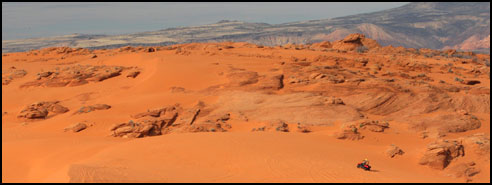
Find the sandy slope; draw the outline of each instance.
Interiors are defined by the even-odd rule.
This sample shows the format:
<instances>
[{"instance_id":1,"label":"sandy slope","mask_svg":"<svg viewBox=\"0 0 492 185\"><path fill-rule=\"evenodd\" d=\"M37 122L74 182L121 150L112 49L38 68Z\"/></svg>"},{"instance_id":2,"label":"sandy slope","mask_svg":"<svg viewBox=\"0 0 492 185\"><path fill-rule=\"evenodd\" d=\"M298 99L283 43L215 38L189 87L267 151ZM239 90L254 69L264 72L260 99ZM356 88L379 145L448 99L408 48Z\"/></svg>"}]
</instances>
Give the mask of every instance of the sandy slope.
<instances>
[{"instance_id":1,"label":"sandy slope","mask_svg":"<svg viewBox=\"0 0 492 185\"><path fill-rule=\"evenodd\" d=\"M307 58L307 62L319 64L314 59L321 55L343 58L349 61L362 57L392 56L378 53L359 54L301 49L261 48L245 43L221 43L217 44L195 44L181 45L181 49L162 49L155 52L108 50L98 50L91 53L49 52L45 54L14 53L2 55L2 67L4 71L12 66L27 71L25 77L15 78L8 84L2 86L2 125L2 182L9 182L341 182L464 182L463 178L450 177L447 170L437 170L418 164L427 144L437 139L434 132L425 140L418 137L419 132L411 129L411 123L396 119L390 120L390 128L382 132L363 131L364 139L354 141L337 139L333 136L339 131L343 123L356 119L359 113L370 119L385 119L386 115L377 113L377 107L363 112L355 108L347 98L345 106L332 105L322 109L315 105L324 92L346 98L350 96L350 91L357 91L347 82L334 85L326 85L321 82L302 85L287 84L288 76L284 76L284 87L277 90L256 90L256 85L232 86L228 77L233 68L259 72L259 76L282 72L286 74L290 70L287 66L293 66ZM204 102L213 111L209 114L230 112L232 116L228 123L232 126L225 132L175 132L158 136L138 138L126 138L112 137L109 130L112 124L130 121L130 116L147 110L178 103L185 108L194 106L198 101ZM79 65L136 66L142 71L136 78L127 78L124 74L101 81L77 86L49 87L43 86L19 87L28 82L35 81L36 73L59 67ZM57 100L71 111L38 121L23 120L16 117L24 107L35 102ZM463 102L480 121L482 127L459 133L450 133L442 137L451 139L478 133L490 134L490 109L475 103ZM287 120L291 132L251 132L251 129L279 118L310 122L311 133L295 132L296 122ZM466 156L454 159L449 167L460 162L474 161L481 172L472 177L472 182L490 182L490 160L470 152ZM80 107L99 103L111 105L110 109L81 114L74 114ZM62 131L69 125L86 120L91 126L77 133ZM384 154L389 144L395 144L405 151L404 155L390 158ZM374 170L369 172L358 169L354 166L364 158L369 158ZM452 84L452 75L436 73L427 73L438 82L441 78ZM482 82L475 86L490 90L489 79L483 75L476 77ZM444 106L443 110L417 115L444 114L451 110ZM315 91L322 94L306 96L298 93ZM185 92L172 92L171 87L183 87ZM249 117L248 121L239 119L239 111ZM462 91L449 96L472 96ZM378 81L367 80L368 86L377 86ZM402 70L389 64L387 70ZM441 62L419 56L419 60ZM467 64L456 64L468 69L474 67ZM336 59L332 59L323 62L330 66ZM315 121L323 119L327 120L326 125ZM349 88L344 91L335 90L338 88ZM347 61L342 66L350 68ZM206 119L205 115L196 121ZM91 58L95 53L98 58ZM292 61L298 57L299 62ZM375 76L381 77L382 72ZM395 113L394 117L402 116Z\"/></svg>"}]
</instances>

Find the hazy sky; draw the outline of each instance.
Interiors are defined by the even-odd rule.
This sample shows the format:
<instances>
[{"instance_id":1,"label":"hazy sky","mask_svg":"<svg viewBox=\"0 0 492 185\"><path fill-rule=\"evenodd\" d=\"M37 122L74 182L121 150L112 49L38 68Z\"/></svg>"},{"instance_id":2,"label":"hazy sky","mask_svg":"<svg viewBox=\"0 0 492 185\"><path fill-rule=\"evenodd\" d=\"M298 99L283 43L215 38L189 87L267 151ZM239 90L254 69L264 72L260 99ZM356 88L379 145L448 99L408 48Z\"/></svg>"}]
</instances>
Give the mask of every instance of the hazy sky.
<instances>
[{"instance_id":1,"label":"hazy sky","mask_svg":"<svg viewBox=\"0 0 492 185\"><path fill-rule=\"evenodd\" d=\"M275 24L299 21L325 19L349 15L378 11L401 6L408 3L402 2L311 2L306 3L296 2L175 2L149 2L145 3L123 2L51 2L47 3L27 2L2 2L2 40L6 40L65 35L76 33L93 34L120 34L147 31L151 31L182 26L194 26L214 23L223 20L237 20L249 22L260 22Z\"/></svg>"}]
</instances>

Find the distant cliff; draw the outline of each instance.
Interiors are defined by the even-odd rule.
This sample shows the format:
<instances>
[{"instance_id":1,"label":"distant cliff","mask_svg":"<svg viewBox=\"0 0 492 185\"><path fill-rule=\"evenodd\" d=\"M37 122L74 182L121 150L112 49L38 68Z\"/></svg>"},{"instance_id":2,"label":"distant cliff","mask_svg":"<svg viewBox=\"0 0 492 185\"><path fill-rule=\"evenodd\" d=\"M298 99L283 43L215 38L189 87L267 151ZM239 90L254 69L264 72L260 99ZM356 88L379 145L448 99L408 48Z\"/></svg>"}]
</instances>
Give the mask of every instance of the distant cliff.
<instances>
[{"instance_id":1,"label":"distant cliff","mask_svg":"<svg viewBox=\"0 0 492 185\"><path fill-rule=\"evenodd\" d=\"M54 46L63 46L89 48L111 48L129 45L169 45L179 43L201 42L242 41L264 45L281 45L289 43L304 44L318 42L326 40L331 41L339 40L351 33L362 33L368 37L376 40L382 45L402 46L411 48L452 49L490 53L490 2L413 2L400 7L378 12L361 14L330 19L305 21L272 25L264 23L250 23L238 21L221 21L213 24L198 26L176 28L122 35L82 35L78 34L55 37L2 41L2 52L15 52Z\"/></svg>"}]
</instances>

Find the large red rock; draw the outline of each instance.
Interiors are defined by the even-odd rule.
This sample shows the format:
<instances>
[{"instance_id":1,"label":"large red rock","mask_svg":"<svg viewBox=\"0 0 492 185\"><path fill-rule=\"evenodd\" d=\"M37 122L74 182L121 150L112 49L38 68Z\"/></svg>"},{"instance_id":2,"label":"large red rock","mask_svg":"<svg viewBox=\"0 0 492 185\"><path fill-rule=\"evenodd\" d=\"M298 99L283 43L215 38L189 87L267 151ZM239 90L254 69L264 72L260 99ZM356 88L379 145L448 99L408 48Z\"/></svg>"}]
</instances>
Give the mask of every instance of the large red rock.
<instances>
[{"instance_id":1,"label":"large red rock","mask_svg":"<svg viewBox=\"0 0 492 185\"><path fill-rule=\"evenodd\" d=\"M69 111L69 109L61 105L59 105L59 101L42 101L44 102L40 102L34 103L28 106L21 111L17 117L19 118L26 119L43 119L47 118L48 115L55 115L64 113Z\"/></svg>"},{"instance_id":2,"label":"large red rock","mask_svg":"<svg viewBox=\"0 0 492 185\"><path fill-rule=\"evenodd\" d=\"M386 151L386 155L392 158L398 155L403 155L404 153L404 151L400 148L398 146L391 144L393 145L390 145Z\"/></svg>"},{"instance_id":3,"label":"large red rock","mask_svg":"<svg viewBox=\"0 0 492 185\"><path fill-rule=\"evenodd\" d=\"M464 156L464 147L459 141L455 140L439 140L429 144L427 147L426 151L418 163L422 165L427 165L432 168L441 170L447 167L451 162L455 158Z\"/></svg>"},{"instance_id":4,"label":"large red rock","mask_svg":"<svg viewBox=\"0 0 492 185\"><path fill-rule=\"evenodd\" d=\"M451 167L447 170L447 173L456 178L459 178L463 177L465 178L469 178L479 173L480 173L481 169L477 168L475 162L466 162L464 163L460 163L455 165Z\"/></svg>"},{"instance_id":5,"label":"large red rock","mask_svg":"<svg viewBox=\"0 0 492 185\"><path fill-rule=\"evenodd\" d=\"M360 47L365 47L366 49L370 49L378 47L380 47L380 45L374 40L366 38L365 35L358 33L354 33L347 36L342 40L341 40L334 42L332 48L335 49L348 51L352 51L357 49Z\"/></svg>"},{"instance_id":6,"label":"large red rock","mask_svg":"<svg viewBox=\"0 0 492 185\"><path fill-rule=\"evenodd\" d=\"M353 124L345 124L347 125L342 125L342 126L339 132L335 133L335 137L338 139L358 140L365 138L361 135L357 127Z\"/></svg>"}]
</instances>

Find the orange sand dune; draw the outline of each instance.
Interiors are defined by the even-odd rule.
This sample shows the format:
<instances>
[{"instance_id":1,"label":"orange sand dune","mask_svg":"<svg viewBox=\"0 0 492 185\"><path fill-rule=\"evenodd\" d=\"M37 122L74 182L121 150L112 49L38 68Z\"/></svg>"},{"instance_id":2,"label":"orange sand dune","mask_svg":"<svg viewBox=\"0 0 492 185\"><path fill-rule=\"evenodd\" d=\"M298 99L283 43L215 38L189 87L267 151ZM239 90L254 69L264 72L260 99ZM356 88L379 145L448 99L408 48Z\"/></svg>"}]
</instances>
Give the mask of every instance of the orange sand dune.
<instances>
[{"instance_id":1,"label":"orange sand dune","mask_svg":"<svg viewBox=\"0 0 492 185\"><path fill-rule=\"evenodd\" d=\"M293 45L265 47L247 43L197 43L160 47L126 47L109 50L92 50L65 48L50 48L21 53L2 54L2 182L490 182L490 67L484 64L490 61L490 56L456 52L383 47L363 36L352 35L335 43L336 49L331 44ZM436 142L444 148L443 140L458 141L460 148L428 157L433 151L430 146ZM392 158L386 153L391 144L397 146L405 152ZM366 157L372 166L372 171L365 171L355 166ZM364 43L372 43L365 52L359 49ZM449 161L441 161L442 156L447 156ZM433 162L421 164L424 159Z\"/></svg>"}]
</instances>

